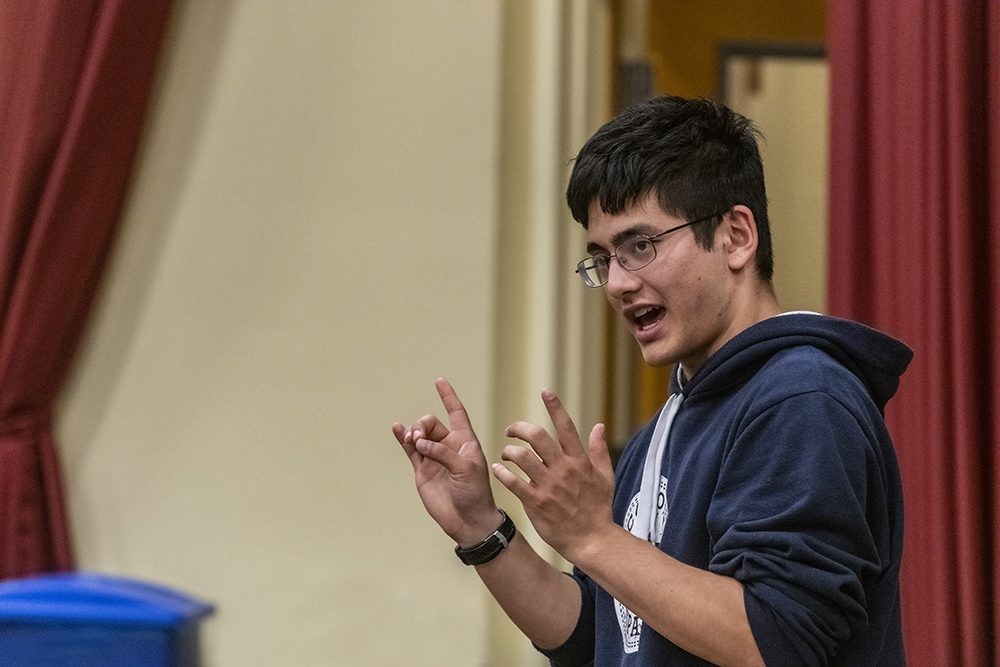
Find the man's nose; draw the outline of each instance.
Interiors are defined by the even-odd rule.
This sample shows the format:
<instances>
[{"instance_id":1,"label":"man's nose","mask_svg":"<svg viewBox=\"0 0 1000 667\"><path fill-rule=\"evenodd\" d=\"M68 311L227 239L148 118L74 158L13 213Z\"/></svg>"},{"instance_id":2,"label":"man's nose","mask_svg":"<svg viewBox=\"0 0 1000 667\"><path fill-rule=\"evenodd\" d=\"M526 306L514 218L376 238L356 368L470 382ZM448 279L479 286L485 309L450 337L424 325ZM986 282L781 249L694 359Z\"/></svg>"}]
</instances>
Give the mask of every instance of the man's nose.
<instances>
[{"instance_id":1,"label":"man's nose","mask_svg":"<svg viewBox=\"0 0 1000 667\"><path fill-rule=\"evenodd\" d=\"M608 281L605 286L609 296L619 298L625 294L636 289L639 282L639 278L636 272L625 269L621 264L617 257L613 257L609 262L608 271Z\"/></svg>"}]
</instances>

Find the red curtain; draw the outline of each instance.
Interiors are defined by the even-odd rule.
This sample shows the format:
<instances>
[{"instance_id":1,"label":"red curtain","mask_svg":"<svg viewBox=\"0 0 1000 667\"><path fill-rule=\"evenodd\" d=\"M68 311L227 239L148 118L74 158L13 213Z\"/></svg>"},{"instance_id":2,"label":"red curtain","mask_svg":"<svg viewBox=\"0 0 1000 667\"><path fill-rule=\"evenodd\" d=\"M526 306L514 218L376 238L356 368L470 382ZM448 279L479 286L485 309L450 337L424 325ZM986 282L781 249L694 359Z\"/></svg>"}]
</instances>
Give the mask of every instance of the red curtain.
<instances>
[{"instance_id":1,"label":"red curtain","mask_svg":"<svg viewBox=\"0 0 1000 667\"><path fill-rule=\"evenodd\" d=\"M0 579L71 568L73 563L56 446L53 439L52 407L75 350L106 259L139 139L157 54L166 23L169 0L1 0L0 5Z\"/></svg>"},{"instance_id":2,"label":"red curtain","mask_svg":"<svg viewBox=\"0 0 1000 667\"><path fill-rule=\"evenodd\" d=\"M865 321L898 336L915 350L914 360L887 415L901 461L907 512L902 588L904 629L910 665L985 665L1000 662L1000 348L1000 92L1000 3L990 0L839 0L829 3L828 49L831 78L831 142L829 304L832 313Z\"/></svg>"}]
</instances>

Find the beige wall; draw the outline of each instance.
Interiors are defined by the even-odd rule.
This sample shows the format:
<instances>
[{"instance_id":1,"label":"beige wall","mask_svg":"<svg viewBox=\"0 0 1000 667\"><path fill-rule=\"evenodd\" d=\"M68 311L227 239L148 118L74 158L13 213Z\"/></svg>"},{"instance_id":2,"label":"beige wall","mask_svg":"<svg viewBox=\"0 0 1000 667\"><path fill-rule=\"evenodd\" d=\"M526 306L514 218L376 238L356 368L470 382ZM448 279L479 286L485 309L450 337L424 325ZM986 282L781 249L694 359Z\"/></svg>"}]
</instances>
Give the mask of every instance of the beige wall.
<instances>
[{"instance_id":1,"label":"beige wall","mask_svg":"<svg viewBox=\"0 0 1000 667\"><path fill-rule=\"evenodd\" d=\"M482 422L491 419L500 111L501 2L469 1L178 1L145 150L104 296L62 407L60 431L80 568L154 580L216 602L219 611L205 626L206 655L211 665L470 665L486 661L486 607L473 573L459 563L416 499L409 467L388 431L392 419L413 419L435 407L433 378L449 375Z\"/></svg>"}]
</instances>

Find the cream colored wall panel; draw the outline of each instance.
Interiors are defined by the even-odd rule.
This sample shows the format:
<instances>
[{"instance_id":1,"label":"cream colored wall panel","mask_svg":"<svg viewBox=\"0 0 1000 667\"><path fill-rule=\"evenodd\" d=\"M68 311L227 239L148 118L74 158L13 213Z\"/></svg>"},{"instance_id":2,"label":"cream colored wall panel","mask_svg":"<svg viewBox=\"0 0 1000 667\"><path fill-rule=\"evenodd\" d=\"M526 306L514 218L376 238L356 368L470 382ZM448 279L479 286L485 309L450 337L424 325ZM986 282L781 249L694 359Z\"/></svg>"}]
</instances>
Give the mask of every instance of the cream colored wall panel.
<instances>
[{"instance_id":1,"label":"cream colored wall panel","mask_svg":"<svg viewBox=\"0 0 1000 667\"><path fill-rule=\"evenodd\" d=\"M827 100L828 70L824 59L769 57L753 62L748 59L734 73L733 107L753 120L765 136L760 149L765 168L775 259L774 285L782 307L787 310L807 310L824 311L826 306L827 170Z\"/></svg>"},{"instance_id":2,"label":"cream colored wall panel","mask_svg":"<svg viewBox=\"0 0 1000 667\"><path fill-rule=\"evenodd\" d=\"M450 544L420 508L409 467L388 430L392 420L414 418L437 406L432 383L439 374L451 377L481 422L490 421L497 222L501 3L440 0L416 3L352 1L283 3L247 0L224 3L178 2L147 142L102 300L62 406L60 429L80 567L158 581L206 598L220 607L206 626L206 656L212 665L468 665L487 660L485 608L474 574L455 560Z\"/></svg>"}]
</instances>

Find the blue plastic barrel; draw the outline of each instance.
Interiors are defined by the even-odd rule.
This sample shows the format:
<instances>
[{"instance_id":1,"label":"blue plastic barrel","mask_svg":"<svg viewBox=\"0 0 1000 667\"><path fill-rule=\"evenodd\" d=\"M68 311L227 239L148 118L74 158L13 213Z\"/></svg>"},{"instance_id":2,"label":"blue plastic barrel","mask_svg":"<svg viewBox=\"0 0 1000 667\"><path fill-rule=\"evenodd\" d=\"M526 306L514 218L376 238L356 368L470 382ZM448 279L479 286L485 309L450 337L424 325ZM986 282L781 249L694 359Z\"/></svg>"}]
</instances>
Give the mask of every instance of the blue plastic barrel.
<instances>
[{"instance_id":1,"label":"blue plastic barrel","mask_svg":"<svg viewBox=\"0 0 1000 667\"><path fill-rule=\"evenodd\" d=\"M48 575L0 582L0 665L59 667L95 666L196 667L200 664L199 633L200 620L214 611L211 605L158 585L145 582L90 573Z\"/></svg>"}]
</instances>

